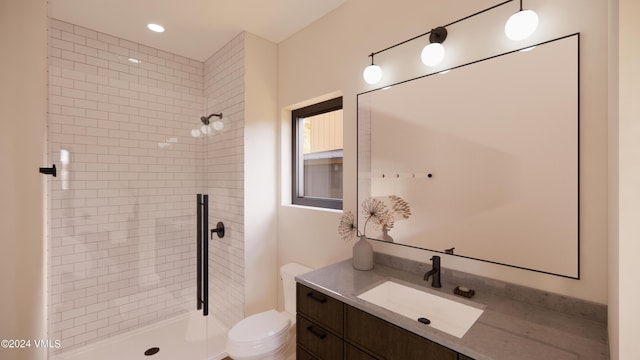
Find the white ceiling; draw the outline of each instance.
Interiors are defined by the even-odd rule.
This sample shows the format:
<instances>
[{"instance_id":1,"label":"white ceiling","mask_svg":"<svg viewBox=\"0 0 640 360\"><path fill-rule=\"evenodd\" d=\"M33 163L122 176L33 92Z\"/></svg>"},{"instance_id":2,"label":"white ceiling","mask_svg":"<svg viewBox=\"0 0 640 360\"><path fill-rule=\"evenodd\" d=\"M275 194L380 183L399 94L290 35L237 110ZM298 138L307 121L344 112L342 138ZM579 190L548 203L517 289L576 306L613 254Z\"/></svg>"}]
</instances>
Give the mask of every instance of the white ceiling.
<instances>
[{"instance_id":1,"label":"white ceiling","mask_svg":"<svg viewBox=\"0 0 640 360\"><path fill-rule=\"evenodd\" d=\"M206 60L241 31L247 31L276 43L282 41L344 3L347 0L49 0L49 15L54 18L190 58L201 61ZM167 30L163 33L153 33L145 26L151 22L161 24Z\"/></svg>"}]
</instances>

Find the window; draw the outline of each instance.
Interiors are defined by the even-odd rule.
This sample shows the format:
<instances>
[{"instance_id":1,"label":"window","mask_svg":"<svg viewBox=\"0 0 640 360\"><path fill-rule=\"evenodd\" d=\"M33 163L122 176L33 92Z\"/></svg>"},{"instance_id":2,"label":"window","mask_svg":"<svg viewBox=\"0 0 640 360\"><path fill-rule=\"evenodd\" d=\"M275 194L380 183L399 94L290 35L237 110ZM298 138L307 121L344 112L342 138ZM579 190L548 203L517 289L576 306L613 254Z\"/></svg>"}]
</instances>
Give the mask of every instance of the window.
<instances>
[{"instance_id":1,"label":"window","mask_svg":"<svg viewBox=\"0 0 640 360\"><path fill-rule=\"evenodd\" d=\"M338 209L342 209L343 179L343 120L342 97L319 103L292 111L293 156L292 163L292 204Z\"/></svg>"}]
</instances>

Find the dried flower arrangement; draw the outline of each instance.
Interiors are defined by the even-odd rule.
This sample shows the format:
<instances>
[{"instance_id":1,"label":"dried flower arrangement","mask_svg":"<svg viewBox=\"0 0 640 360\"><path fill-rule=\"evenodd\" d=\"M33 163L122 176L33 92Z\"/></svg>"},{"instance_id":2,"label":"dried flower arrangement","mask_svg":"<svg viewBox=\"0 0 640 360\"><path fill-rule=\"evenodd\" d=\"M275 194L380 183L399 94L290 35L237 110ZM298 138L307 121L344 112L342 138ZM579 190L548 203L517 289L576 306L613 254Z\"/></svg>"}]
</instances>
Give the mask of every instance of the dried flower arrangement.
<instances>
[{"instance_id":1,"label":"dried flower arrangement","mask_svg":"<svg viewBox=\"0 0 640 360\"><path fill-rule=\"evenodd\" d=\"M388 199L391 205L391 209L386 205L384 201L377 197L374 198L370 197L364 200L362 204L362 212L365 217L365 222L363 226L363 231L361 234L356 226L355 215L350 211L345 212L340 219L338 230L339 235L343 241L349 241L359 236L366 236L367 225L371 221L376 228L386 231L392 229L397 219L407 219L411 216L410 206L405 200L400 197L392 194Z\"/></svg>"}]
</instances>

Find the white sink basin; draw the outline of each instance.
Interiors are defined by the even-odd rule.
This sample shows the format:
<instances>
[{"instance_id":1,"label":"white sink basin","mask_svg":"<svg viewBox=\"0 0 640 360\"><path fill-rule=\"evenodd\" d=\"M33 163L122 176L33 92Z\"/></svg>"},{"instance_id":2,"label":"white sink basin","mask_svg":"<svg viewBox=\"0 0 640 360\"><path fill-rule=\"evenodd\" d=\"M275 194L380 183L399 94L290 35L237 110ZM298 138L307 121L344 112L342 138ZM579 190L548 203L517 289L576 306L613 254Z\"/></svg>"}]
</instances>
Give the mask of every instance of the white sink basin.
<instances>
[{"instance_id":1,"label":"white sink basin","mask_svg":"<svg viewBox=\"0 0 640 360\"><path fill-rule=\"evenodd\" d=\"M422 317L428 319L430 323L423 326L429 326L454 336L462 338L483 312L484 310L407 286L391 281L387 281L357 296L359 298L416 321ZM427 323L423 318L421 322Z\"/></svg>"}]
</instances>

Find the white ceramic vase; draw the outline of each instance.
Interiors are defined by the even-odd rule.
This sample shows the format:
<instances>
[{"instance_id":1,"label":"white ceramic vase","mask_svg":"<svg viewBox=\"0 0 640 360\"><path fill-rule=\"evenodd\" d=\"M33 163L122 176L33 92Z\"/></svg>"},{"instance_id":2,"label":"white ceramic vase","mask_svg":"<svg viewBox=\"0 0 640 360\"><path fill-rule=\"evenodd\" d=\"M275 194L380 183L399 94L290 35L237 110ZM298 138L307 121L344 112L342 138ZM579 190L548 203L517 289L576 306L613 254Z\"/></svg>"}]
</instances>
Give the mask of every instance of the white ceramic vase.
<instances>
[{"instance_id":1,"label":"white ceramic vase","mask_svg":"<svg viewBox=\"0 0 640 360\"><path fill-rule=\"evenodd\" d=\"M373 269L373 249L371 244L367 240L366 236L360 236L358 241L354 244L353 249L353 256L352 258L353 268L357 270L369 270Z\"/></svg>"}]
</instances>

